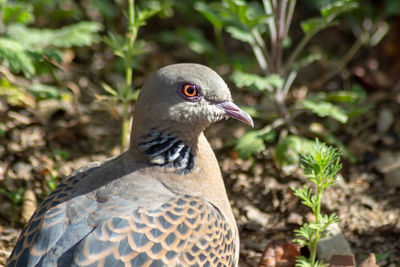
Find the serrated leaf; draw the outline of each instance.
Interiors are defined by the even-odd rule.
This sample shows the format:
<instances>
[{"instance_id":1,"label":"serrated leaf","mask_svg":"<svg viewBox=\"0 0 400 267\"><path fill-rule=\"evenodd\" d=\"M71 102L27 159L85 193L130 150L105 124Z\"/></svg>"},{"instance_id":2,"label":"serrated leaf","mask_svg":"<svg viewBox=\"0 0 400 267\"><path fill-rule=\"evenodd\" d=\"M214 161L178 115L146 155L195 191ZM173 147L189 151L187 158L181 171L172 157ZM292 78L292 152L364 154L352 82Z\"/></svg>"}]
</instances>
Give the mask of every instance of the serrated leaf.
<instances>
[{"instance_id":1,"label":"serrated leaf","mask_svg":"<svg viewBox=\"0 0 400 267\"><path fill-rule=\"evenodd\" d=\"M95 22L84 21L56 29L45 29L29 28L24 25L18 24L10 25L7 30L7 36L12 39L17 41L27 49L31 50L48 48L48 47L52 46L60 48L68 48L74 46L86 46L99 41L99 37L97 33L101 28L101 25Z\"/></svg>"},{"instance_id":2,"label":"serrated leaf","mask_svg":"<svg viewBox=\"0 0 400 267\"><path fill-rule=\"evenodd\" d=\"M354 0L339 0L341 1L336 1L328 4L321 9L321 15L329 21L331 21L342 14L350 12L358 8L359 6L358 2Z\"/></svg>"},{"instance_id":3,"label":"serrated leaf","mask_svg":"<svg viewBox=\"0 0 400 267\"><path fill-rule=\"evenodd\" d=\"M13 72L17 72L22 71L25 76L29 77L35 74L35 70L34 65L30 57L28 56L26 51L20 42L16 41L6 38L0 38L0 57L2 60L1 64L5 66L10 68Z\"/></svg>"},{"instance_id":4,"label":"serrated leaf","mask_svg":"<svg viewBox=\"0 0 400 267\"><path fill-rule=\"evenodd\" d=\"M114 54L115 55L122 58L125 58L125 52L124 52L126 48L126 39L121 35L117 33L110 32L107 36L103 38L104 43L105 43L110 47Z\"/></svg>"},{"instance_id":5,"label":"serrated leaf","mask_svg":"<svg viewBox=\"0 0 400 267\"><path fill-rule=\"evenodd\" d=\"M308 244L308 242L306 240L302 239L294 239L293 242L294 242L301 246L307 246Z\"/></svg>"},{"instance_id":6,"label":"serrated leaf","mask_svg":"<svg viewBox=\"0 0 400 267\"><path fill-rule=\"evenodd\" d=\"M237 142L235 146L235 150L239 152L239 157L244 158L248 158L253 155L261 152L265 150L265 146L263 138L259 134L257 131L250 131L246 133L237 141Z\"/></svg>"},{"instance_id":7,"label":"serrated leaf","mask_svg":"<svg viewBox=\"0 0 400 267\"><path fill-rule=\"evenodd\" d=\"M266 91L271 92L272 88L273 87L277 88L281 88L282 87L284 82L282 78L278 75L276 74L272 74L267 77L263 77L255 74L247 73L240 71L236 71L232 74L231 78L237 87L248 87L252 86L256 88L257 90L262 91Z\"/></svg>"},{"instance_id":8,"label":"serrated leaf","mask_svg":"<svg viewBox=\"0 0 400 267\"><path fill-rule=\"evenodd\" d=\"M299 229L294 230L294 231L296 234L296 236L305 238L305 239L307 242L312 240L313 236L313 232L311 228L310 228L308 223L304 223Z\"/></svg>"},{"instance_id":9,"label":"serrated leaf","mask_svg":"<svg viewBox=\"0 0 400 267\"><path fill-rule=\"evenodd\" d=\"M251 35L250 31L246 31L237 27L233 26L228 26L227 28L226 26L226 30L233 38L243 42L252 43L254 42L253 36Z\"/></svg>"},{"instance_id":10,"label":"serrated leaf","mask_svg":"<svg viewBox=\"0 0 400 267\"><path fill-rule=\"evenodd\" d=\"M296 265L294 266L299 267L314 267L316 266L312 266L308 259L304 256L298 256L296 259Z\"/></svg>"},{"instance_id":11,"label":"serrated leaf","mask_svg":"<svg viewBox=\"0 0 400 267\"><path fill-rule=\"evenodd\" d=\"M346 123L348 121L348 117L345 110L344 109L329 102L322 101L314 102L314 101L310 99L306 99L302 101L302 103L303 107L311 111L316 114L320 117L324 118L325 117L330 117L342 123Z\"/></svg>"}]
</instances>

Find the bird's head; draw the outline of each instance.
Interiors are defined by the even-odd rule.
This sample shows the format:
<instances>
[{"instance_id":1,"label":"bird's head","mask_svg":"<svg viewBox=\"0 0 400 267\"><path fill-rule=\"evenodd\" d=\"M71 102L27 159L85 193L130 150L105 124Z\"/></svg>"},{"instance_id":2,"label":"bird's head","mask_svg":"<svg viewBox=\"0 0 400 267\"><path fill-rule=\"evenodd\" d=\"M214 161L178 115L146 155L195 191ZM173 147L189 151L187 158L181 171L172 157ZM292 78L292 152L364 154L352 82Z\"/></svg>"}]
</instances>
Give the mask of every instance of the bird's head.
<instances>
[{"instance_id":1,"label":"bird's head","mask_svg":"<svg viewBox=\"0 0 400 267\"><path fill-rule=\"evenodd\" d=\"M144 119L147 123L152 124L162 122L166 125L177 125L186 126L188 130L202 130L212 123L216 122L222 119L231 117L247 124L253 126L253 122L250 116L233 103L229 89L223 79L213 70L205 66L197 64L174 64L162 68L155 72L146 82L140 94L136 104L134 116Z\"/></svg>"}]
</instances>

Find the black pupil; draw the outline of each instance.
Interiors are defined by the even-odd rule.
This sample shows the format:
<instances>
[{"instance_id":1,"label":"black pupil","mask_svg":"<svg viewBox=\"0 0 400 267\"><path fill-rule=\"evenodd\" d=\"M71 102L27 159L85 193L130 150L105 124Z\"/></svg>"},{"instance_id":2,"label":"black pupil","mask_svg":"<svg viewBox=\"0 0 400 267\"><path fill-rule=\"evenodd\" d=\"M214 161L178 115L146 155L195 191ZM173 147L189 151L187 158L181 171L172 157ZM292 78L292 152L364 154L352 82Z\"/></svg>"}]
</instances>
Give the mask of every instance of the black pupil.
<instances>
[{"instance_id":1,"label":"black pupil","mask_svg":"<svg viewBox=\"0 0 400 267\"><path fill-rule=\"evenodd\" d=\"M193 95L195 93L195 89L191 86L186 88L186 93L189 95Z\"/></svg>"}]
</instances>

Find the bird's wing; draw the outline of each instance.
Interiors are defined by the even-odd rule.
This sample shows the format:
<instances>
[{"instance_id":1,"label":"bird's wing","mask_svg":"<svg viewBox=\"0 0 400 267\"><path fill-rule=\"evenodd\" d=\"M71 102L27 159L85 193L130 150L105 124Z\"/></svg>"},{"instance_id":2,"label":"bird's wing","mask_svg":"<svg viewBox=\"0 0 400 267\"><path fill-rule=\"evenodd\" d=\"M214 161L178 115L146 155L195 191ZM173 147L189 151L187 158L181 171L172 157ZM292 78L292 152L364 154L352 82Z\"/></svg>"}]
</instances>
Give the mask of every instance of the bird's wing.
<instances>
[{"instance_id":1,"label":"bird's wing","mask_svg":"<svg viewBox=\"0 0 400 267\"><path fill-rule=\"evenodd\" d=\"M190 266L198 264L200 266L235 266L237 261L234 257L236 232L229 226L221 212L210 203L201 198L188 195L167 194L164 192L160 195L150 193L153 189L157 191L158 185L154 184L152 188L146 188L145 194L142 187L136 190L141 197L135 201L125 199L118 195L114 195L104 203L98 203L95 198L91 198L86 195L82 195L71 198L71 192L81 173L63 182L44 202L25 228L8 262L8 266L147 266Z\"/></svg>"},{"instance_id":2,"label":"bird's wing","mask_svg":"<svg viewBox=\"0 0 400 267\"><path fill-rule=\"evenodd\" d=\"M42 202L39 208L34 214L22 232L8 260L7 266L37 266L44 256L48 254L51 249L57 246L61 251L71 243L78 242L88 234L93 229L86 224L87 215L95 209L96 203L90 200L84 195L76 197L73 196L75 185L94 171L99 164L89 166L93 168L85 167L79 170L64 181ZM65 233L71 232L74 228L78 229L73 236L75 240L65 240Z\"/></svg>"},{"instance_id":3,"label":"bird's wing","mask_svg":"<svg viewBox=\"0 0 400 267\"><path fill-rule=\"evenodd\" d=\"M197 266L234 266L235 262L234 255L235 245L234 232L230 228L220 212L212 205L199 198L187 195L171 197L167 202L161 203L159 207L152 209L147 209L143 207L139 207L124 214L116 215L102 219L91 233L76 246L73 260L74 266Z\"/></svg>"}]
</instances>

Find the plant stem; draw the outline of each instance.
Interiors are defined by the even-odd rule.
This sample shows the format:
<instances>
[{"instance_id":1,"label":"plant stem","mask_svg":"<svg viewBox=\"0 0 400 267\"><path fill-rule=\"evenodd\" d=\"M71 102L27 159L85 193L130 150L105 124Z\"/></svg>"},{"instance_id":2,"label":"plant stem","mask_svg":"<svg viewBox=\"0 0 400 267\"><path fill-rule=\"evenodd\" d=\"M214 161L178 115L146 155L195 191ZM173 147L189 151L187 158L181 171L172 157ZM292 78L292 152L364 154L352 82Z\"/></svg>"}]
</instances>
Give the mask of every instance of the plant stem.
<instances>
[{"instance_id":1,"label":"plant stem","mask_svg":"<svg viewBox=\"0 0 400 267\"><path fill-rule=\"evenodd\" d=\"M265 76L269 75L269 71L271 67L271 57L266 48L266 47L265 43L260 34L256 29L252 29L251 32L252 35L254 40L251 44L252 49L257 61L258 61L259 65L263 71L263 72Z\"/></svg>"},{"instance_id":2,"label":"plant stem","mask_svg":"<svg viewBox=\"0 0 400 267\"><path fill-rule=\"evenodd\" d=\"M315 211L315 224L319 224L320 222L320 218L321 200L322 192L323 190L321 185L319 183L317 186L317 195ZM320 230L316 229L315 232L314 239L312 243L311 254L310 256L311 260L311 266L315 266L316 258L317 247L318 241L320 238Z\"/></svg>"},{"instance_id":3,"label":"plant stem","mask_svg":"<svg viewBox=\"0 0 400 267\"><path fill-rule=\"evenodd\" d=\"M284 36L287 38L290 27L293 16L294 11L296 4L296 0L291 0L289 6L288 15L287 13L285 24L285 31Z\"/></svg>"},{"instance_id":4,"label":"plant stem","mask_svg":"<svg viewBox=\"0 0 400 267\"><path fill-rule=\"evenodd\" d=\"M121 142L121 149L125 150L127 146L129 125L129 95L132 85L132 52L134 44L137 34L137 28L135 25L135 13L134 0L129 0L129 20L127 38L128 36L128 45L125 58L125 88L122 99L123 103L122 131Z\"/></svg>"}]
</instances>

